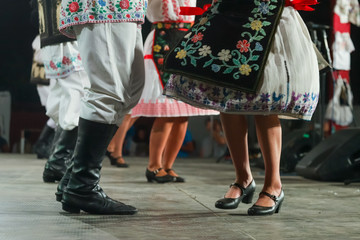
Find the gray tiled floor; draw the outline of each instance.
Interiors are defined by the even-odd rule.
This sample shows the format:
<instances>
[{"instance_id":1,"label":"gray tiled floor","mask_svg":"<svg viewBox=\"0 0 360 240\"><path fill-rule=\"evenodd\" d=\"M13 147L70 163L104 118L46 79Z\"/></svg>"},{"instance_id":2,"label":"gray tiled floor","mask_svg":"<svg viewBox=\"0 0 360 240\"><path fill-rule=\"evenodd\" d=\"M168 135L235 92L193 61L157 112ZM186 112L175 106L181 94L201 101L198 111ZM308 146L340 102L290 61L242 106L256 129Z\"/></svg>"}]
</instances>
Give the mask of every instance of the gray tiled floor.
<instances>
[{"instance_id":1,"label":"gray tiled floor","mask_svg":"<svg viewBox=\"0 0 360 240\"><path fill-rule=\"evenodd\" d=\"M145 181L144 175L147 158L126 158L127 162L131 165L129 169L120 169L110 166L109 161L105 159L102 171L101 185L109 196L135 206L139 209L139 213L133 216L102 216L85 214L68 214L61 210L61 204L55 201L56 184L46 184L42 182L42 172L45 161L35 159L35 155L0 154L0 240L87 239L95 240L134 239L265 239L360 239L360 183L355 183L345 186L341 183L317 182L294 176L283 176L283 184L286 198L280 213L273 216L261 217L250 217L245 214L249 205L240 204L237 210L226 211L214 208L214 202L223 195L234 178L231 164L225 163L216 164L214 159L178 159L174 168L188 181L183 184L152 184ZM262 188L263 172L254 168L253 173L258 185L257 192Z\"/></svg>"}]
</instances>

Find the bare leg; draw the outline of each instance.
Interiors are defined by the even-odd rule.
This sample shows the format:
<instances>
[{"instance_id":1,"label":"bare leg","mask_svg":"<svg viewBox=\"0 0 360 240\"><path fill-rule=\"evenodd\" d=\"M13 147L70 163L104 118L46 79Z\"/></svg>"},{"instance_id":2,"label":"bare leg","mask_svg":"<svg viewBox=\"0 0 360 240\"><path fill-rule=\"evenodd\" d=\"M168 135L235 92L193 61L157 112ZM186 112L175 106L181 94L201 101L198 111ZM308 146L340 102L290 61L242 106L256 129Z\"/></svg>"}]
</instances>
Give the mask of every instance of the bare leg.
<instances>
[{"instance_id":1,"label":"bare leg","mask_svg":"<svg viewBox=\"0 0 360 240\"><path fill-rule=\"evenodd\" d=\"M229 149L233 162L236 174L236 178L235 181L244 187L246 187L250 184L253 179L250 167L248 151L247 132L247 122L245 116L232 114L221 113L220 115L223 128ZM236 187L231 187L224 197L229 198L238 198L241 194L241 190Z\"/></svg>"},{"instance_id":2,"label":"bare leg","mask_svg":"<svg viewBox=\"0 0 360 240\"><path fill-rule=\"evenodd\" d=\"M131 115L130 114L126 114L124 118L116 133L112 139L108 147L108 151L112 152L112 156L115 157L123 156L122 155L122 146L119 146L122 144L125 137L126 133L127 132L129 123L131 119Z\"/></svg>"},{"instance_id":3,"label":"bare leg","mask_svg":"<svg viewBox=\"0 0 360 240\"><path fill-rule=\"evenodd\" d=\"M172 118L164 117L158 117L160 118L156 118L153 124L150 135L149 152L149 157L148 170L153 171L154 171L162 167L162 159L165 148L171 131L173 126L173 123ZM157 176L163 176L168 174L163 170L156 175Z\"/></svg>"},{"instance_id":4,"label":"bare leg","mask_svg":"<svg viewBox=\"0 0 360 240\"><path fill-rule=\"evenodd\" d=\"M168 138L164 151L163 158L163 167L166 171L166 169L171 169L179 152L185 137L186 132L188 124L188 117L173 117L173 124L172 129L170 135L171 137ZM169 172L169 174L173 176L179 176L173 171Z\"/></svg>"},{"instance_id":5,"label":"bare leg","mask_svg":"<svg viewBox=\"0 0 360 240\"><path fill-rule=\"evenodd\" d=\"M125 163L124 159L122 158L123 146L125 138L127 132L130 128L135 122L138 118L139 117L133 118L132 119L130 114L127 114L124 119L117 132L115 136L118 134L119 130L121 131L116 140L115 150L112 152L112 156L116 158L117 158L117 162L121 164L121 163Z\"/></svg>"},{"instance_id":6,"label":"bare leg","mask_svg":"<svg viewBox=\"0 0 360 240\"><path fill-rule=\"evenodd\" d=\"M265 165L265 178L264 185L262 190L276 196L280 195L282 185L281 184L280 174L279 170L280 170L281 141L281 125L277 115L272 115L270 116L255 116L255 121L258 139L263 156ZM268 207L274 205L274 202L268 197L264 195L260 195L259 198L255 204L261 206Z\"/></svg>"}]
</instances>

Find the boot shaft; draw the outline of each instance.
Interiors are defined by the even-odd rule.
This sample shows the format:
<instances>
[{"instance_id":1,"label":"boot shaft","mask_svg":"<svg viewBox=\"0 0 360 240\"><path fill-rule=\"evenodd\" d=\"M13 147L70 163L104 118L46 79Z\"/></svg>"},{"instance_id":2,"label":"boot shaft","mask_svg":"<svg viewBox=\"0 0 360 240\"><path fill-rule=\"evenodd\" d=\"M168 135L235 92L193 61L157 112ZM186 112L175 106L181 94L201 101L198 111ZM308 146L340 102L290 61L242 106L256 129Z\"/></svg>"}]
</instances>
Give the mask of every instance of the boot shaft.
<instances>
[{"instance_id":1,"label":"boot shaft","mask_svg":"<svg viewBox=\"0 0 360 240\"><path fill-rule=\"evenodd\" d=\"M107 147L111 140L117 129L117 125L104 124L91 121L80 118L79 121L79 126L78 137L73 158L73 167L72 172L68 186L69 189L76 189L80 191L87 191L95 188L99 182L100 176L100 172L102 165L102 161L105 155Z\"/></svg>"}]
</instances>

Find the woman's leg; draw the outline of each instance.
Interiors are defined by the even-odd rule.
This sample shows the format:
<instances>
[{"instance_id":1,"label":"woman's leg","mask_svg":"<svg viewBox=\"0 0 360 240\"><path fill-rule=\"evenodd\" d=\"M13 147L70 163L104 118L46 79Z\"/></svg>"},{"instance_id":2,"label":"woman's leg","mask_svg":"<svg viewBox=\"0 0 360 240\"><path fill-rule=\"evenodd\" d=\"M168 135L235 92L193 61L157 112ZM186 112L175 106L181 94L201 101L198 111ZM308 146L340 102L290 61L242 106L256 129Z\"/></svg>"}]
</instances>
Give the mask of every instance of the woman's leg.
<instances>
[{"instance_id":1,"label":"woman's leg","mask_svg":"<svg viewBox=\"0 0 360 240\"><path fill-rule=\"evenodd\" d=\"M150 135L149 152L149 156L148 171L154 171L162 167L162 162L163 154L173 126L172 118L164 117L159 117L155 119L152 127ZM167 175L167 173L163 170L156 175L158 177Z\"/></svg>"},{"instance_id":2,"label":"woman's leg","mask_svg":"<svg viewBox=\"0 0 360 240\"><path fill-rule=\"evenodd\" d=\"M170 135L172 136L166 141L166 145L164 150L163 159L163 166L164 170L171 169L179 152L184 140L188 124L188 117L173 117L173 124L172 129ZM173 171L172 170L169 174L173 176L179 176Z\"/></svg>"},{"instance_id":3,"label":"woman's leg","mask_svg":"<svg viewBox=\"0 0 360 240\"><path fill-rule=\"evenodd\" d=\"M246 187L250 184L253 179L250 167L248 151L247 132L247 122L245 116L232 114L221 113L220 116L228 146L233 162L235 168L236 176L235 182L239 184L244 187ZM226 194L224 198L238 198L241 194L241 190L233 185Z\"/></svg>"},{"instance_id":4,"label":"woman's leg","mask_svg":"<svg viewBox=\"0 0 360 240\"><path fill-rule=\"evenodd\" d=\"M112 157L117 158L117 163L122 164L126 163L122 157L123 145L126 134L129 129L134 123L138 118L131 118L131 114L127 114L124 118L116 133L112 139L107 149L111 154Z\"/></svg>"},{"instance_id":5,"label":"woman's leg","mask_svg":"<svg viewBox=\"0 0 360 240\"><path fill-rule=\"evenodd\" d=\"M277 115L271 115L269 116L255 116L255 121L258 139L264 160L265 166L265 178L264 185L262 190L268 193L276 196L280 195L282 184L281 186L280 171L279 173L280 167L281 143L282 143L281 136L282 138L281 125ZM255 204L261 206L268 207L274 205L274 201L265 195L261 194L259 198Z\"/></svg>"}]
</instances>

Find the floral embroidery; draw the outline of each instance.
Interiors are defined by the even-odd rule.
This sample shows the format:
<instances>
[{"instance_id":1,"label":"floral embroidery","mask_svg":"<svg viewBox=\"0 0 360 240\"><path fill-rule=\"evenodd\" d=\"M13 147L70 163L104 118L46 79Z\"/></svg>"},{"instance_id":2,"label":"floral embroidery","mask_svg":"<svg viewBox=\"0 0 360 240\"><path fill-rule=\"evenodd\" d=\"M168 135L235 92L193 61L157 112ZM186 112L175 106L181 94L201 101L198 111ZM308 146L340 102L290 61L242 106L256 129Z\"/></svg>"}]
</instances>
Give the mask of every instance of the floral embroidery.
<instances>
[{"instance_id":1,"label":"floral embroidery","mask_svg":"<svg viewBox=\"0 0 360 240\"><path fill-rule=\"evenodd\" d=\"M147 0L63 0L60 15L59 27L61 32L70 37L76 37L72 26L78 24L102 22L143 22L147 5Z\"/></svg>"},{"instance_id":2,"label":"floral embroidery","mask_svg":"<svg viewBox=\"0 0 360 240\"><path fill-rule=\"evenodd\" d=\"M129 9L130 5L129 1L127 0L123 0L119 2L119 5L121 9Z\"/></svg>"},{"instance_id":3,"label":"floral embroidery","mask_svg":"<svg viewBox=\"0 0 360 240\"><path fill-rule=\"evenodd\" d=\"M243 65L241 65L239 69L241 74L244 75L248 76L252 70L250 66L247 64Z\"/></svg>"},{"instance_id":4,"label":"floral embroidery","mask_svg":"<svg viewBox=\"0 0 360 240\"><path fill-rule=\"evenodd\" d=\"M258 20L253 20L255 21L252 21L250 25L252 30L254 30L259 31L262 27L262 22Z\"/></svg>"},{"instance_id":5,"label":"floral embroidery","mask_svg":"<svg viewBox=\"0 0 360 240\"><path fill-rule=\"evenodd\" d=\"M182 59L186 57L187 56L187 52L186 51L182 49L183 50L181 50L177 53L176 58Z\"/></svg>"},{"instance_id":6,"label":"floral embroidery","mask_svg":"<svg viewBox=\"0 0 360 240\"><path fill-rule=\"evenodd\" d=\"M69 1L68 6L67 4L66 13L67 11L69 16L71 13L75 13L79 11L82 11L82 7L83 3L79 0L75 0L73 1Z\"/></svg>"},{"instance_id":7,"label":"floral embroidery","mask_svg":"<svg viewBox=\"0 0 360 240\"><path fill-rule=\"evenodd\" d=\"M239 39L233 49L223 49L215 53L209 45L203 45L202 41L206 34L206 30L211 24L211 19L214 18L214 14L218 13L218 8L221 1L217 1L212 7L210 11L206 16L202 17L199 21L184 38L180 45L173 50L176 54L175 58L181 60L181 65L184 66L190 64L196 68L200 59L207 58L201 64L203 68L210 67L213 72L221 72L224 74L232 74L233 79L240 79L240 75L249 76L251 72L258 71L260 67L257 62L264 49L259 41L261 40L267 35L264 28L271 25L271 22L267 21L265 15L275 15L271 11L278 7L272 3L277 3L277 0L272 0L265 2L258 0L254 0L254 7L252 10L252 15L248 18L248 22L243 25L244 29L248 28L249 30L242 33L241 35L244 39ZM243 54L247 52L247 56Z\"/></svg>"},{"instance_id":8,"label":"floral embroidery","mask_svg":"<svg viewBox=\"0 0 360 240\"><path fill-rule=\"evenodd\" d=\"M166 86L165 92L167 96L173 97L195 105L210 108L216 110L227 112L244 112L248 113L257 112L271 112L274 114L288 115L292 116L301 117L308 120L313 114L318 101L319 94L315 93L311 93L295 94L295 92L290 92L289 101L287 104L287 98L284 93L270 92L262 92L258 94L252 94L213 85L213 84L204 86L202 82L174 75L173 75Z\"/></svg>"},{"instance_id":9,"label":"floral embroidery","mask_svg":"<svg viewBox=\"0 0 360 240\"><path fill-rule=\"evenodd\" d=\"M153 48L154 52L159 52L161 50L161 46L159 45L155 45Z\"/></svg>"},{"instance_id":10,"label":"floral embroidery","mask_svg":"<svg viewBox=\"0 0 360 240\"><path fill-rule=\"evenodd\" d=\"M199 55L202 56L206 56L210 54L211 54L212 51L211 50L210 46L204 45L199 49Z\"/></svg>"},{"instance_id":11,"label":"floral embroidery","mask_svg":"<svg viewBox=\"0 0 360 240\"><path fill-rule=\"evenodd\" d=\"M155 31L153 45L152 58L154 62L158 72L160 81L162 86L165 86L171 74L163 71L164 60L165 56L169 53L170 49L177 43L178 39L181 39L183 35L183 29L189 29L193 23L188 23L166 22L156 23L151 26ZM178 29L181 28L181 30Z\"/></svg>"},{"instance_id":12,"label":"floral embroidery","mask_svg":"<svg viewBox=\"0 0 360 240\"><path fill-rule=\"evenodd\" d=\"M120 0L122 1L118 1L120 2L114 6L117 7L118 11L120 11L124 9L125 10L130 10L134 7L132 7L133 3L133 1L130 2L129 0Z\"/></svg>"},{"instance_id":13,"label":"floral embroidery","mask_svg":"<svg viewBox=\"0 0 360 240\"><path fill-rule=\"evenodd\" d=\"M74 71L84 70L83 69L80 54L77 53L76 55L72 55L70 54L54 60L44 60L44 66L45 68L46 76L52 78L56 78L60 76L64 76Z\"/></svg>"},{"instance_id":14,"label":"floral embroidery","mask_svg":"<svg viewBox=\"0 0 360 240\"><path fill-rule=\"evenodd\" d=\"M246 52L248 52L249 51L250 43L249 44L247 40L240 41L242 40L238 41L237 45L236 46L240 51L241 53Z\"/></svg>"},{"instance_id":15,"label":"floral embroidery","mask_svg":"<svg viewBox=\"0 0 360 240\"><path fill-rule=\"evenodd\" d=\"M105 7L103 6L106 6L106 2L103 0L98 0L98 2L101 6Z\"/></svg>"},{"instance_id":16,"label":"floral embroidery","mask_svg":"<svg viewBox=\"0 0 360 240\"><path fill-rule=\"evenodd\" d=\"M195 34L192 38L191 41L195 43L202 40L204 35L201 33L197 33L199 34Z\"/></svg>"},{"instance_id":17,"label":"floral embroidery","mask_svg":"<svg viewBox=\"0 0 360 240\"><path fill-rule=\"evenodd\" d=\"M218 59L222 61L226 61L225 62L229 61L231 57L230 50L226 49L227 50L223 49L222 48L221 52L218 53L219 58Z\"/></svg>"}]
</instances>

